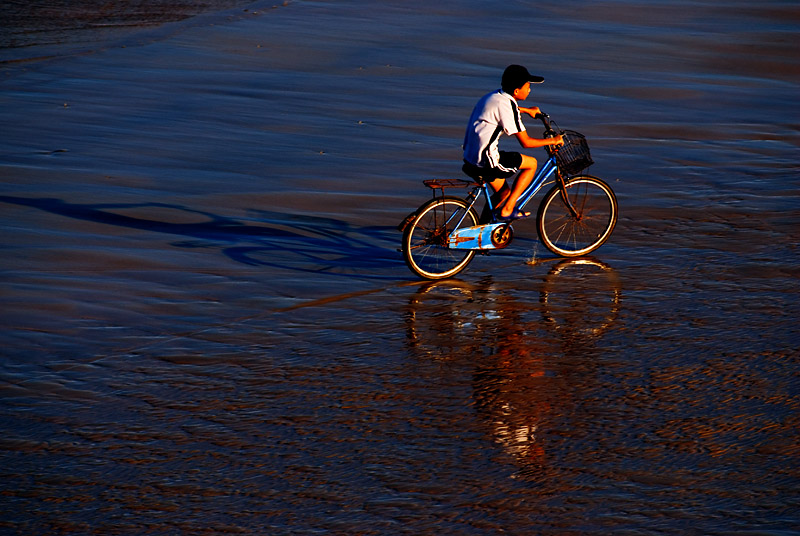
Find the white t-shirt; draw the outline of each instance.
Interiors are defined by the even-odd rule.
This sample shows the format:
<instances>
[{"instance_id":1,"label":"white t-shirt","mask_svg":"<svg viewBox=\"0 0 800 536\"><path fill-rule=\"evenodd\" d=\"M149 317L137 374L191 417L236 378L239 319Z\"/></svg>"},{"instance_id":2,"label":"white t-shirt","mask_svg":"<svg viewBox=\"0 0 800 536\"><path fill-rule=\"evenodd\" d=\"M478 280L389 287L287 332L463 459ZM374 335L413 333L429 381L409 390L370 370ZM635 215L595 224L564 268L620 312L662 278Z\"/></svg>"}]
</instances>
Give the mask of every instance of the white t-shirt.
<instances>
[{"instance_id":1,"label":"white t-shirt","mask_svg":"<svg viewBox=\"0 0 800 536\"><path fill-rule=\"evenodd\" d=\"M508 171L514 171L500 166L500 156L498 146L500 134L512 135L525 131L518 105L514 97L500 89L486 95L478 101L472 113L466 131L464 143L464 160L480 167L498 168Z\"/></svg>"}]
</instances>

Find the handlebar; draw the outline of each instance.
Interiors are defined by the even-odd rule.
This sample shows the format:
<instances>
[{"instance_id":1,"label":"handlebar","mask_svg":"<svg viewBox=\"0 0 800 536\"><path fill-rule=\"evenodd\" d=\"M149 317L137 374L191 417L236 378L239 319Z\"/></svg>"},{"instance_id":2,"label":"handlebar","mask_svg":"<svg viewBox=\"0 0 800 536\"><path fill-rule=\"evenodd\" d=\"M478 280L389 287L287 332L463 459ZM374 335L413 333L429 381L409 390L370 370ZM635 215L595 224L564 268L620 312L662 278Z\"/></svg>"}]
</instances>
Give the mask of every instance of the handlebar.
<instances>
[{"instance_id":1,"label":"handlebar","mask_svg":"<svg viewBox=\"0 0 800 536\"><path fill-rule=\"evenodd\" d=\"M547 137L553 137L557 135L556 131L552 127L550 121L549 115L541 112L534 117L540 120L545 127L545 131L544 136Z\"/></svg>"},{"instance_id":2,"label":"handlebar","mask_svg":"<svg viewBox=\"0 0 800 536\"><path fill-rule=\"evenodd\" d=\"M549 115L541 112L534 117L540 120L545 127L545 131L543 134L543 138L551 138L556 137L559 133L553 128L551 124ZM551 156L556 154L559 150L560 146L554 146L550 145L545 147L546 152Z\"/></svg>"}]
</instances>

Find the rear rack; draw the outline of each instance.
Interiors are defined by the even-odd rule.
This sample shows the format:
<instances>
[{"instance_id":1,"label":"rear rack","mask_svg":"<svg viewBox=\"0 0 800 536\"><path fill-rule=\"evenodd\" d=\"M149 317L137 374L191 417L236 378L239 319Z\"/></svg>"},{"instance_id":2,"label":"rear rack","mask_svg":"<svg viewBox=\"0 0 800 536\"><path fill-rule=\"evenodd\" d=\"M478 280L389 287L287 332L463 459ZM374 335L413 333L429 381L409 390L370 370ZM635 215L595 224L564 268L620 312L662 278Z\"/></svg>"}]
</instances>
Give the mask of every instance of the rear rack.
<instances>
[{"instance_id":1,"label":"rear rack","mask_svg":"<svg viewBox=\"0 0 800 536\"><path fill-rule=\"evenodd\" d=\"M447 188L459 188L478 187L481 185L476 182L462 179L432 179L428 180L423 180L423 183L432 190L433 198L440 197L445 198L444 191ZM398 231L403 232L406 228L417 216L417 211L413 211L397 226ZM475 199L475 190L468 195L468 199Z\"/></svg>"},{"instance_id":2,"label":"rear rack","mask_svg":"<svg viewBox=\"0 0 800 536\"><path fill-rule=\"evenodd\" d=\"M478 183L462 179L429 179L422 182L431 189L441 189L458 187L463 188L474 186L478 186Z\"/></svg>"}]
</instances>

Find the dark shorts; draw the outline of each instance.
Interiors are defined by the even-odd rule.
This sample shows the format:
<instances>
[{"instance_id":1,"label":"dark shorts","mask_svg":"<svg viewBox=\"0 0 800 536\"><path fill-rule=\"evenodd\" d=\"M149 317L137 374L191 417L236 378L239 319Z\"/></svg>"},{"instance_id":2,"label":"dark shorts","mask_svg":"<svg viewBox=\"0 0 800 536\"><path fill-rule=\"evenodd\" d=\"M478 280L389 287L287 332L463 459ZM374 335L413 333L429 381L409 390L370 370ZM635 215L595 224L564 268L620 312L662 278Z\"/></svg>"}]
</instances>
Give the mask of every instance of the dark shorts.
<instances>
[{"instance_id":1,"label":"dark shorts","mask_svg":"<svg viewBox=\"0 0 800 536\"><path fill-rule=\"evenodd\" d=\"M490 168L477 166L465 160L462 169L468 176L480 182L492 182L497 179L506 179L512 177L518 170L522 163L522 154L515 152L510 152L500 151L500 163L501 167Z\"/></svg>"},{"instance_id":2,"label":"dark shorts","mask_svg":"<svg viewBox=\"0 0 800 536\"><path fill-rule=\"evenodd\" d=\"M499 161L501 166L508 169L518 169L522 164L522 157L521 153L517 152L513 152L499 151L500 155L500 159Z\"/></svg>"}]
</instances>

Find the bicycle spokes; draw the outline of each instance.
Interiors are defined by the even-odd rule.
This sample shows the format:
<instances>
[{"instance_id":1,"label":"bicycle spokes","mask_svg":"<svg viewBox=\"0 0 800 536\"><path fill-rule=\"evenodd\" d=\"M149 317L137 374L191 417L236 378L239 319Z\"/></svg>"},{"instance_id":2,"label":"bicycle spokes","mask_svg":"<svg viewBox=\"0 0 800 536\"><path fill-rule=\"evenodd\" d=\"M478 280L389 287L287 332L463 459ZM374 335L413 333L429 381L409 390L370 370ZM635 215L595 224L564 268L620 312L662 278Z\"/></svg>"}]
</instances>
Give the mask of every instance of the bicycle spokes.
<instances>
[{"instance_id":1,"label":"bicycle spokes","mask_svg":"<svg viewBox=\"0 0 800 536\"><path fill-rule=\"evenodd\" d=\"M574 256L585 255L600 246L607 239L614 227L617 217L617 206L615 196L609 187L600 180L593 177L585 176L573 178L563 185L556 186L547 194L540 207L538 218L539 235L546 247L555 253L564 256Z\"/></svg>"}]
</instances>

